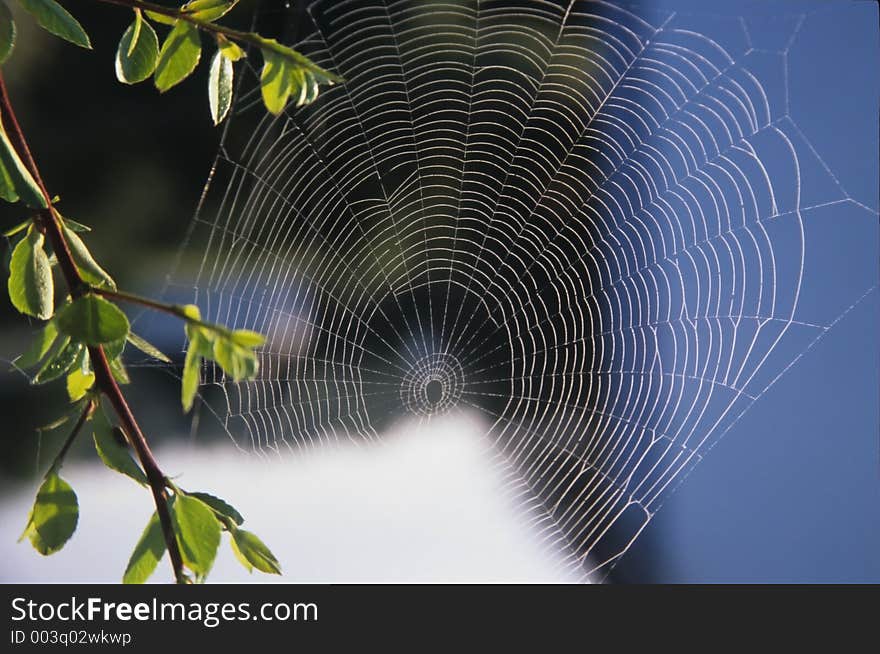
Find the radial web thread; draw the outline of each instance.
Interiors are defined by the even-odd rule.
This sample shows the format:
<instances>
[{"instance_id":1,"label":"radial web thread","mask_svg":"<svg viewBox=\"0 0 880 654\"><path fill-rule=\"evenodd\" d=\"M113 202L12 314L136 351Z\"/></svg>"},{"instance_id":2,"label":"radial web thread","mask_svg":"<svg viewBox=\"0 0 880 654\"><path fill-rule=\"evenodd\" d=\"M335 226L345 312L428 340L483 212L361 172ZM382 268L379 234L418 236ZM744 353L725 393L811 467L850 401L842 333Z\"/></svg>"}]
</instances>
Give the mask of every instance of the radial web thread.
<instances>
[{"instance_id":1,"label":"radial web thread","mask_svg":"<svg viewBox=\"0 0 880 654\"><path fill-rule=\"evenodd\" d=\"M239 447L266 454L335 442L370 443L398 418L428 421L443 413L466 411L485 419L487 448L545 546L565 552L565 564L584 576L609 570L653 516L668 493L753 403L870 288L855 289L844 305L820 321L799 315L809 244L805 217L814 207L848 206L876 221L877 212L849 195L791 116L788 87L788 56L805 16L788 14L776 47L754 42L750 24L740 17L649 10L600 2L335 0L315 3L307 10L315 31L297 46L317 62L345 77L345 83L325 90L314 105L273 118L261 108L255 70L245 71L233 117L183 254L200 260L196 276L180 273L171 280L192 294L209 319L269 334L256 381L232 384L218 368L205 369L205 397ZM828 197L804 199L804 166L827 180Z\"/></svg>"}]
</instances>

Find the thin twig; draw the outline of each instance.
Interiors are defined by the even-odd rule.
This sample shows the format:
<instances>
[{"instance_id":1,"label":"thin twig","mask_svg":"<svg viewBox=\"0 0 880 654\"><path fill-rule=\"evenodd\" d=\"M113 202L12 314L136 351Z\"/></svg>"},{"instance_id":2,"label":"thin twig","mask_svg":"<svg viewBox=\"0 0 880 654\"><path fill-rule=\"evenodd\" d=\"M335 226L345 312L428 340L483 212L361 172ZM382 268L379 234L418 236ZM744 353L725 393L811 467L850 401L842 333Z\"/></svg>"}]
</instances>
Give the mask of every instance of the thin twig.
<instances>
[{"instance_id":1,"label":"thin twig","mask_svg":"<svg viewBox=\"0 0 880 654\"><path fill-rule=\"evenodd\" d=\"M58 472L69 449L77 437L85 423L95 411L97 404L93 398L88 398L81 414L67 438L50 466L49 471L53 471Z\"/></svg>"},{"instance_id":2,"label":"thin twig","mask_svg":"<svg viewBox=\"0 0 880 654\"><path fill-rule=\"evenodd\" d=\"M138 305L184 319L188 319L183 308L176 305L167 304L148 298L124 291L114 290L98 287L92 287L91 292L109 299Z\"/></svg>"},{"instance_id":3,"label":"thin twig","mask_svg":"<svg viewBox=\"0 0 880 654\"><path fill-rule=\"evenodd\" d=\"M193 324L229 336L234 332L226 326L197 319L189 316L183 306L164 303L128 292L97 287L91 287L90 292L118 302L124 302L138 305L174 316Z\"/></svg>"},{"instance_id":4,"label":"thin twig","mask_svg":"<svg viewBox=\"0 0 880 654\"><path fill-rule=\"evenodd\" d=\"M137 455L149 482L175 578L178 583L184 582L183 562L175 535L168 506L165 485L166 479L152 453L148 443L112 373L106 354L101 346L89 346L88 350L96 378L96 386L109 400L121 423L122 428ZM4 78L0 70L0 108L10 127L14 146L43 195L48 209L38 212L36 225L43 229L49 238L72 297L77 298L89 290L79 273L62 230L61 218L53 204L18 121L8 94Z\"/></svg>"}]
</instances>

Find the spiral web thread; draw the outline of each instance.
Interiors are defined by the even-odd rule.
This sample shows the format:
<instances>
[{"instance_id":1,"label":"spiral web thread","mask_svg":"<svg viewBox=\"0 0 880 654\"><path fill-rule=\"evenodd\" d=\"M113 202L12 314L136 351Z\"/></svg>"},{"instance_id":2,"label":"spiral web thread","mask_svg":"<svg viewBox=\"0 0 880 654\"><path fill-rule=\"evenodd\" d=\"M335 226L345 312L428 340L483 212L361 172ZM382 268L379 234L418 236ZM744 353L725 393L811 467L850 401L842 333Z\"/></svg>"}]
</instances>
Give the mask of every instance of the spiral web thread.
<instances>
[{"instance_id":1,"label":"spiral web thread","mask_svg":"<svg viewBox=\"0 0 880 654\"><path fill-rule=\"evenodd\" d=\"M255 70L244 84L185 251L201 255L194 296L211 319L268 333L258 380L232 384L216 367L205 370L203 394L239 447L267 453L338 441L375 442L392 419L408 416L423 422L445 412L466 411L486 419L486 441L512 495L546 547L564 552L564 564L584 576L607 572L641 532L671 489L799 357L871 289L860 289L824 321L800 319L798 310L805 272L805 212L818 207L854 206L875 221L877 211L850 197L790 116L787 83L788 53L804 18L790 15L786 38L775 50L756 45L746 21L735 16L650 11L600 2L434 2L361 0L317 2L307 10L316 30L298 48L345 78L345 84L325 90L314 105L273 118L261 110ZM801 171L806 161L829 182L829 196L804 202Z\"/></svg>"}]
</instances>

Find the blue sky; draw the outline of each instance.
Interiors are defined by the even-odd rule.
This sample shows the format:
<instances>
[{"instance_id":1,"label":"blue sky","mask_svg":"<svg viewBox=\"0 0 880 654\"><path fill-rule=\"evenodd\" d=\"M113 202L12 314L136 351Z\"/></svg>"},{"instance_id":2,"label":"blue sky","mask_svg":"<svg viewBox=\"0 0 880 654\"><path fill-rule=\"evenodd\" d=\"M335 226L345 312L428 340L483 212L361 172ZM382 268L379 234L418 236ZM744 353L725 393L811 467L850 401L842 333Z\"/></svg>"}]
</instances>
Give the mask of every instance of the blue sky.
<instances>
[{"instance_id":1,"label":"blue sky","mask_svg":"<svg viewBox=\"0 0 880 654\"><path fill-rule=\"evenodd\" d=\"M746 414L709 453L670 498L619 568L621 572L649 567L653 578L663 581L796 582L880 582L880 475L878 463L878 380L880 310L877 202L878 190L878 9L874 2L839 3L787 3L796 10L818 8L800 26L788 52L790 115L815 149L818 159L805 152L804 205L818 204L840 192L827 173L834 175L853 202L806 210L802 214L806 231L805 289L798 317L827 325L839 320ZM735 8L765 41L784 36L786 22L777 14Z\"/></svg>"}]
</instances>

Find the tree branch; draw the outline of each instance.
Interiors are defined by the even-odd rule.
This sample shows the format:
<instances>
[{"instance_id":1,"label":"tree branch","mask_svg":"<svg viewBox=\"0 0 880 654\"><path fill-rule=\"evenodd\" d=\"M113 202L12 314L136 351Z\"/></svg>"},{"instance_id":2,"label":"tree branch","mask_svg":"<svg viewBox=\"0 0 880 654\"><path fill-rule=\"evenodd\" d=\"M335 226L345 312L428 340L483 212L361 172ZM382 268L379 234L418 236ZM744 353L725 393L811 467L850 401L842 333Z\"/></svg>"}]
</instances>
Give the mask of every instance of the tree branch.
<instances>
[{"instance_id":1,"label":"tree branch","mask_svg":"<svg viewBox=\"0 0 880 654\"><path fill-rule=\"evenodd\" d=\"M184 583L183 562L175 535L168 506L165 484L166 479L150 449L149 445L112 373L106 354L101 346L89 346L88 350L96 378L96 386L109 400L121 423L122 428L136 453L149 482L175 578L178 583ZM62 229L61 218L53 204L20 126L9 98L4 78L0 70L0 108L10 127L14 146L44 196L48 208L39 212L34 223L47 234L72 297L76 298L89 290L78 271ZM85 414L79 419L84 422Z\"/></svg>"}]
</instances>

